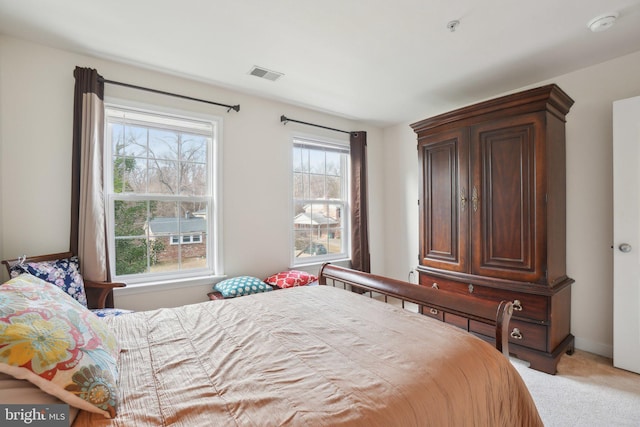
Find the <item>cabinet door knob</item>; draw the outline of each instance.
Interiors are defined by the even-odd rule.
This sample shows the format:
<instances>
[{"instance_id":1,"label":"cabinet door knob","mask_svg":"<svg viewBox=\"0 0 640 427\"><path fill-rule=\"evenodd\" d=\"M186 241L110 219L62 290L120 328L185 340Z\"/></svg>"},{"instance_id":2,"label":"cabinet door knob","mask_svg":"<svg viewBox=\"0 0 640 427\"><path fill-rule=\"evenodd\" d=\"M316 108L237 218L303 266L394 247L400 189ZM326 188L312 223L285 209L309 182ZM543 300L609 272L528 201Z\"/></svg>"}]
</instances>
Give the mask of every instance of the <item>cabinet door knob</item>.
<instances>
[{"instance_id":1,"label":"cabinet door knob","mask_svg":"<svg viewBox=\"0 0 640 427\"><path fill-rule=\"evenodd\" d=\"M435 282L434 282L431 287L434 289L439 289L439 287L437 283Z\"/></svg>"},{"instance_id":2,"label":"cabinet door knob","mask_svg":"<svg viewBox=\"0 0 640 427\"><path fill-rule=\"evenodd\" d=\"M518 328L514 328L510 334L511 337L518 340L522 340L523 338L523 336L521 332Z\"/></svg>"}]
</instances>

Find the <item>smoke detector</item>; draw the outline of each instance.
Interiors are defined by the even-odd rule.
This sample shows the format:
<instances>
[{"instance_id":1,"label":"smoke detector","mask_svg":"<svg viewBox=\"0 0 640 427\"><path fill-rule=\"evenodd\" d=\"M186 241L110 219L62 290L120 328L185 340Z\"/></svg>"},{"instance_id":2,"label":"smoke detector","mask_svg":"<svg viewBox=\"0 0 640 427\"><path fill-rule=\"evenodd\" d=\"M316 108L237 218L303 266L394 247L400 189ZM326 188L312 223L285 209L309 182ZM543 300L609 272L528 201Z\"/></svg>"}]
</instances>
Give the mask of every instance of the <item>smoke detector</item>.
<instances>
[{"instance_id":1,"label":"smoke detector","mask_svg":"<svg viewBox=\"0 0 640 427\"><path fill-rule=\"evenodd\" d=\"M446 26L449 31L451 32L455 32L460 23L460 21L458 20L451 20L453 21L449 21Z\"/></svg>"},{"instance_id":2,"label":"smoke detector","mask_svg":"<svg viewBox=\"0 0 640 427\"><path fill-rule=\"evenodd\" d=\"M606 30L613 26L615 22L618 17L618 13L611 13L599 16L591 20L587 25L589 29L593 32L601 32Z\"/></svg>"},{"instance_id":3,"label":"smoke detector","mask_svg":"<svg viewBox=\"0 0 640 427\"><path fill-rule=\"evenodd\" d=\"M285 74L277 72L276 71L272 71L262 67L254 66L249 72L249 74L258 77L266 79L272 81L276 81Z\"/></svg>"}]
</instances>

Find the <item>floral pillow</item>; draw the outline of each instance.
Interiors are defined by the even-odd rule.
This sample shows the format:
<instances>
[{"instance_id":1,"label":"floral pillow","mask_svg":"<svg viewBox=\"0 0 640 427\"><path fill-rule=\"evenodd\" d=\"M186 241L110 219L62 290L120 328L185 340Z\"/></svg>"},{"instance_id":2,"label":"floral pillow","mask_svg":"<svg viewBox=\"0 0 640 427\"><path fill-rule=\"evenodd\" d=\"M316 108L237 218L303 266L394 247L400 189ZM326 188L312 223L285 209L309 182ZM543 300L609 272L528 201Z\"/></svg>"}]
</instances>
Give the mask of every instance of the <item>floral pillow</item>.
<instances>
[{"instance_id":1,"label":"floral pillow","mask_svg":"<svg viewBox=\"0 0 640 427\"><path fill-rule=\"evenodd\" d=\"M317 276L303 271L291 270L278 273L271 276L266 279L265 282L273 286L277 286L279 288L286 288L307 285L317 280Z\"/></svg>"},{"instance_id":2,"label":"floral pillow","mask_svg":"<svg viewBox=\"0 0 640 427\"><path fill-rule=\"evenodd\" d=\"M263 292L271 291L272 287L261 280L257 278L249 276L239 276L221 281L214 286L214 290L220 292L224 298L229 298Z\"/></svg>"},{"instance_id":3,"label":"floral pillow","mask_svg":"<svg viewBox=\"0 0 640 427\"><path fill-rule=\"evenodd\" d=\"M23 274L0 285L0 372L8 374L18 379L26 379L48 393L77 408L101 414L108 418L115 417L118 398L116 381L118 377L117 362L119 347L115 337L104 322L56 286L30 275Z\"/></svg>"},{"instance_id":4,"label":"floral pillow","mask_svg":"<svg viewBox=\"0 0 640 427\"><path fill-rule=\"evenodd\" d=\"M53 261L31 262L18 264L11 268L11 278L16 277L21 274L27 273L42 279L57 286L75 299L84 306L87 307L87 302L83 279L79 271L79 265L77 256Z\"/></svg>"}]
</instances>

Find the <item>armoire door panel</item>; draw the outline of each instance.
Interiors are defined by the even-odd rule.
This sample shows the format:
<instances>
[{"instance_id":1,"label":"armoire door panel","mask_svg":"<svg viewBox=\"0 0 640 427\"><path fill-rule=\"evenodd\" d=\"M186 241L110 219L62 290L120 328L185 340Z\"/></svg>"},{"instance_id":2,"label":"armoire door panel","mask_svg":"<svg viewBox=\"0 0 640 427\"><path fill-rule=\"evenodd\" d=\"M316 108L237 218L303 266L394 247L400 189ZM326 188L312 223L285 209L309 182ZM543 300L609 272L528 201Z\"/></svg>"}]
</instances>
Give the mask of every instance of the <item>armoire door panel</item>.
<instances>
[{"instance_id":1,"label":"armoire door panel","mask_svg":"<svg viewBox=\"0 0 640 427\"><path fill-rule=\"evenodd\" d=\"M479 210L472 215L472 232L480 233L480 238L473 239L473 256L472 273L517 280L533 280L539 276L540 272L536 270L536 249L535 240L536 232L535 203L535 139L538 131L534 116L525 116L515 120L511 119L503 123L499 121L494 122L489 125L473 127L471 134L473 177L473 186L478 188Z\"/></svg>"},{"instance_id":2,"label":"armoire door panel","mask_svg":"<svg viewBox=\"0 0 640 427\"><path fill-rule=\"evenodd\" d=\"M437 135L426 141L420 141L419 150L422 161L421 180L421 217L426 219L421 225L421 265L463 272L468 270L468 213L469 209L468 180L468 151L465 134L456 132Z\"/></svg>"}]
</instances>

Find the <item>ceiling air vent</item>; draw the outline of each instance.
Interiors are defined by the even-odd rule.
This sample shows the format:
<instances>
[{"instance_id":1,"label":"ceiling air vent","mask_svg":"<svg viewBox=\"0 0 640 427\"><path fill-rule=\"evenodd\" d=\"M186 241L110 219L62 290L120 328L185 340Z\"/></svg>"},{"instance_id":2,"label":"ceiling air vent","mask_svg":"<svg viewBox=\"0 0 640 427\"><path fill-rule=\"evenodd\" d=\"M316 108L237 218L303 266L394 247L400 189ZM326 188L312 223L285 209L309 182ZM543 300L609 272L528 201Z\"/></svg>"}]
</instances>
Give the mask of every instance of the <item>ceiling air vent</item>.
<instances>
[{"instance_id":1,"label":"ceiling air vent","mask_svg":"<svg viewBox=\"0 0 640 427\"><path fill-rule=\"evenodd\" d=\"M265 69L266 68L255 66L250 70L249 74L258 77L266 79L271 81L275 81L284 75L281 73Z\"/></svg>"}]
</instances>

